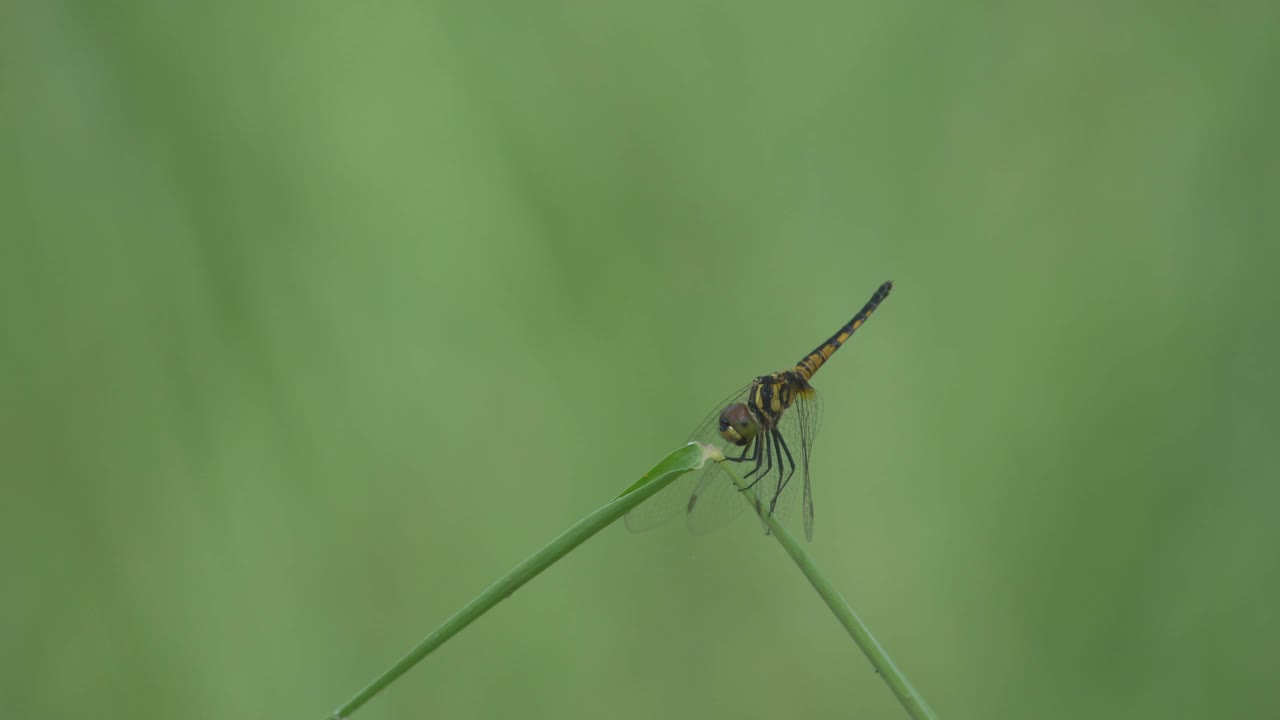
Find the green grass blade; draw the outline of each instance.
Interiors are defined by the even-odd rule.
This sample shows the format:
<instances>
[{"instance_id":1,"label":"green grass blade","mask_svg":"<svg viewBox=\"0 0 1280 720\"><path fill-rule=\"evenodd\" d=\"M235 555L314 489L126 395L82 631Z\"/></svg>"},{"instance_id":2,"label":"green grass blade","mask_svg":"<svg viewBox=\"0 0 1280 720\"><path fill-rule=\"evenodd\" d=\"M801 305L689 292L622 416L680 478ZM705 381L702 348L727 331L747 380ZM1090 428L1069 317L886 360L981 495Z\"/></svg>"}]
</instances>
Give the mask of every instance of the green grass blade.
<instances>
[{"instance_id":1,"label":"green grass blade","mask_svg":"<svg viewBox=\"0 0 1280 720\"><path fill-rule=\"evenodd\" d=\"M713 449L692 442L670 454L651 469L639 480L611 502L584 518L497 581L433 631L415 646L401 659L333 713L332 718L346 718L449 639L541 572L589 538L668 485L682 474L699 468L716 453Z\"/></svg>"}]
</instances>

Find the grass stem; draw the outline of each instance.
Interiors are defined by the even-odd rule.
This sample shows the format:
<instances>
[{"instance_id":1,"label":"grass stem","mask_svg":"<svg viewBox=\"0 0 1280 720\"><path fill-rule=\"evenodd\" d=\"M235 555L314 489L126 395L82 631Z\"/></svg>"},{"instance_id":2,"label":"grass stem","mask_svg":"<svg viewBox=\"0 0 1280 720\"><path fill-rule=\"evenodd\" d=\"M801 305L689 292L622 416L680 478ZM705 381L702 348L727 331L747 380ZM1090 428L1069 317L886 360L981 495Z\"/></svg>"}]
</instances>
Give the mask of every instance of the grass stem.
<instances>
[{"instance_id":1,"label":"grass stem","mask_svg":"<svg viewBox=\"0 0 1280 720\"><path fill-rule=\"evenodd\" d=\"M733 471L728 463L720 463L746 500L761 516L770 531L806 577L906 710L911 717L920 720L935 720L937 716L861 620L836 589L796 537L781 523L771 515L759 512L760 505L755 495Z\"/></svg>"},{"instance_id":2,"label":"grass stem","mask_svg":"<svg viewBox=\"0 0 1280 720\"><path fill-rule=\"evenodd\" d=\"M711 456L705 446L691 443L671 453L614 500L587 516L505 575L430 633L399 660L333 713L333 719L346 718L440 646L519 588L595 534L668 485L682 474L700 468Z\"/></svg>"}]
</instances>

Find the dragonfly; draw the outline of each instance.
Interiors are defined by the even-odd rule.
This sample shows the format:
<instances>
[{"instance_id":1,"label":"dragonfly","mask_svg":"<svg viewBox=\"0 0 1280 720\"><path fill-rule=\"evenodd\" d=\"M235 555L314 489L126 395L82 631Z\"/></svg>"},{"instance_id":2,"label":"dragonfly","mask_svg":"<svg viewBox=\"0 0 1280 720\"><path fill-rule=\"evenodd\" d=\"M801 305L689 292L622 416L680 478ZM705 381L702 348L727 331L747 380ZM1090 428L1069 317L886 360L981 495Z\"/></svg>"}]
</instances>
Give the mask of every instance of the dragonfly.
<instances>
[{"instance_id":1,"label":"dragonfly","mask_svg":"<svg viewBox=\"0 0 1280 720\"><path fill-rule=\"evenodd\" d=\"M768 514L784 522L790 514L797 484L803 488L801 503L805 537L813 540L814 512L809 468L810 457L821 417L821 399L809 381L840 347L868 320L894 287L892 281L883 283L854 317L790 369L759 376L721 402L692 433L689 439L723 448L725 459L685 476L628 513L624 521L629 529L637 533L656 527L683 510L690 532L705 535L733 521L747 506L721 463L731 463L747 489L753 490L757 500L756 510L762 519Z\"/></svg>"}]
</instances>

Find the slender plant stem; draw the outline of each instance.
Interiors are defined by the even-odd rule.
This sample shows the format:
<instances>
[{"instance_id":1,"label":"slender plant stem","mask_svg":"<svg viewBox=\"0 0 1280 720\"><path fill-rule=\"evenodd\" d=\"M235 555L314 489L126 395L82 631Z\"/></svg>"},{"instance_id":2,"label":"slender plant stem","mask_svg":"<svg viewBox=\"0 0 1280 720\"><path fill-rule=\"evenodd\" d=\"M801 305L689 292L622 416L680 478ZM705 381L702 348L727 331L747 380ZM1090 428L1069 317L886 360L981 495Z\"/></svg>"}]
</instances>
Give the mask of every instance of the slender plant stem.
<instances>
[{"instance_id":1,"label":"slender plant stem","mask_svg":"<svg viewBox=\"0 0 1280 720\"><path fill-rule=\"evenodd\" d=\"M820 569L801 543L792 535L786 527L769 513L759 513L772 534L796 564L869 660L875 670L883 679L911 717L920 720L936 720L936 715L860 619ZM761 507L754 494L732 470L729 463L722 462L721 466L730 476L748 503L758 512Z\"/></svg>"},{"instance_id":2,"label":"slender plant stem","mask_svg":"<svg viewBox=\"0 0 1280 720\"><path fill-rule=\"evenodd\" d=\"M586 517L497 581L433 631L390 668L376 678L330 716L336 720L347 717L453 636L573 549L687 472L700 468L709 459L723 459L716 449L693 442L670 454L614 500ZM935 720L936 716L815 563L799 541L775 518L767 515L762 518L770 531L805 575L911 716L917 719ZM760 508L753 494L727 464L721 463L752 508Z\"/></svg>"},{"instance_id":3,"label":"slender plant stem","mask_svg":"<svg viewBox=\"0 0 1280 720\"><path fill-rule=\"evenodd\" d=\"M691 442L670 454L614 500L586 517L501 578L433 631L415 646L401 659L332 714L333 719L346 718L441 645L513 592L589 538L668 485L683 473L699 468L719 451Z\"/></svg>"}]
</instances>

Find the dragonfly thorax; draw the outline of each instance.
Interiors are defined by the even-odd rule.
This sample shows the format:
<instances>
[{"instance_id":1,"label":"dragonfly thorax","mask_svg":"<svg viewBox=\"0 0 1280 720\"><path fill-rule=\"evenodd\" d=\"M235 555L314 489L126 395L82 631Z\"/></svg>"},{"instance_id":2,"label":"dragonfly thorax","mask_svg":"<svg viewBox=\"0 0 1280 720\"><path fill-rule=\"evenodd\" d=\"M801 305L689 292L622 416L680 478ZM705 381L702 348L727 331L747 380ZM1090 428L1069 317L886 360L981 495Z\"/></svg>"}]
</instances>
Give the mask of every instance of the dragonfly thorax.
<instances>
[{"instance_id":1,"label":"dragonfly thorax","mask_svg":"<svg viewBox=\"0 0 1280 720\"><path fill-rule=\"evenodd\" d=\"M766 428L776 427L783 414L795 401L797 397L811 393L813 389L803 377L792 371L782 371L756 378L753 382L746 398L749 412Z\"/></svg>"},{"instance_id":2,"label":"dragonfly thorax","mask_svg":"<svg viewBox=\"0 0 1280 720\"><path fill-rule=\"evenodd\" d=\"M762 429L769 430L777 427L784 412L793 405L797 397L805 396L813 392L812 388L803 377L792 371L783 371L755 378L743 402L731 404L722 411L719 418L718 429L722 438L740 447L748 447Z\"/></svg>"}]
</instances>

